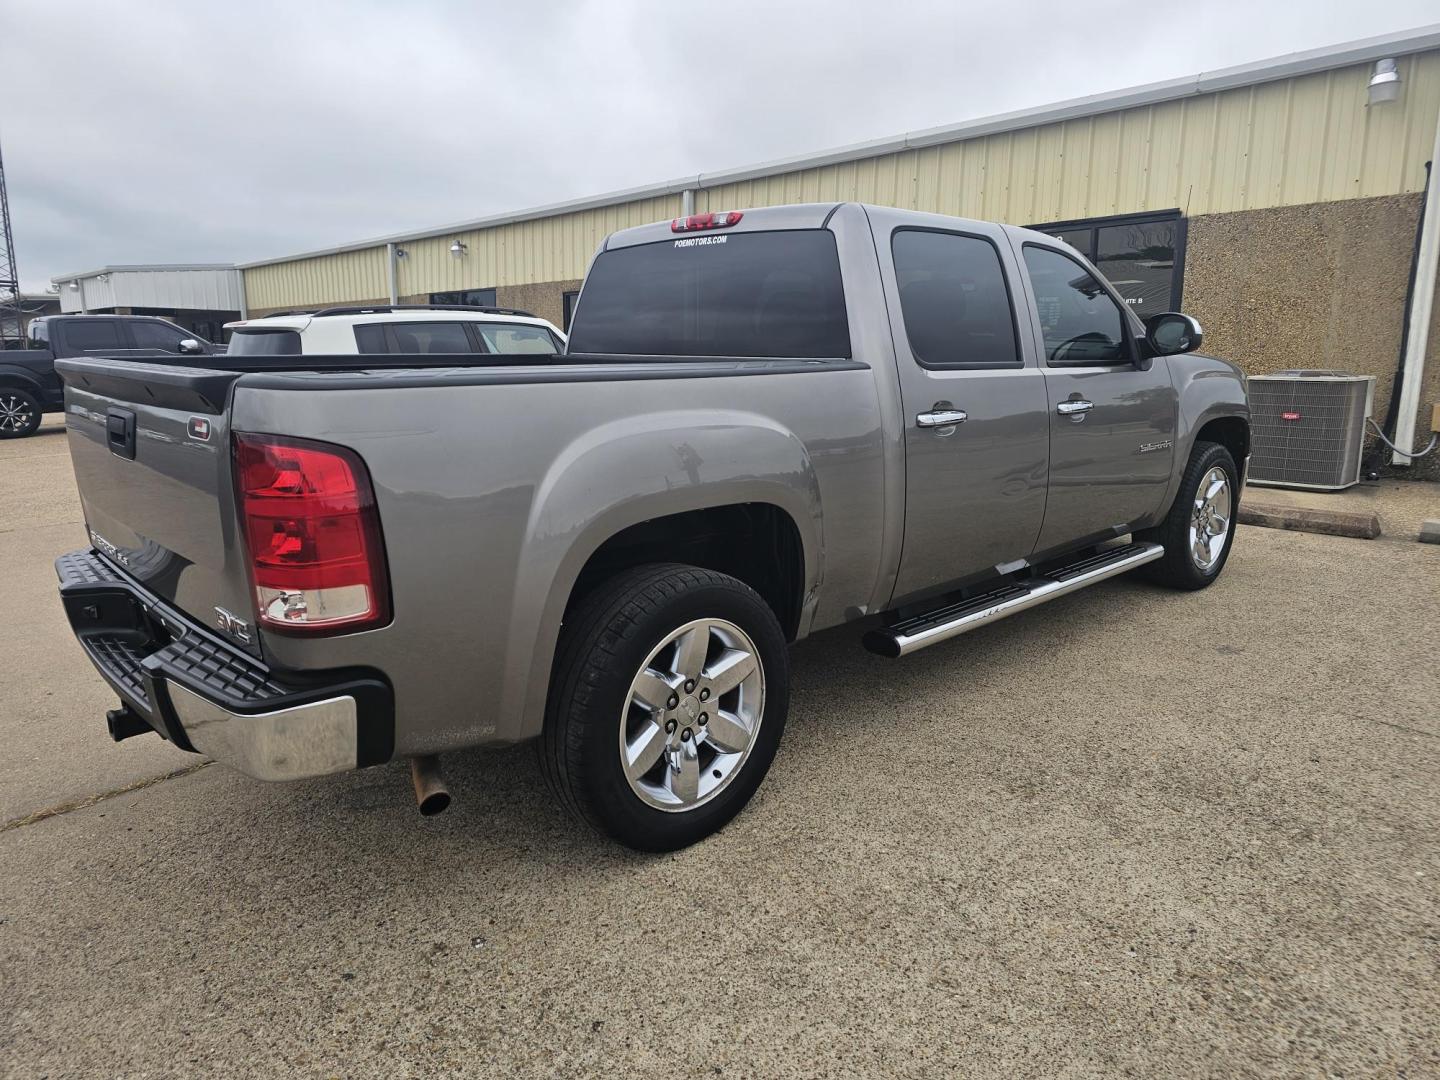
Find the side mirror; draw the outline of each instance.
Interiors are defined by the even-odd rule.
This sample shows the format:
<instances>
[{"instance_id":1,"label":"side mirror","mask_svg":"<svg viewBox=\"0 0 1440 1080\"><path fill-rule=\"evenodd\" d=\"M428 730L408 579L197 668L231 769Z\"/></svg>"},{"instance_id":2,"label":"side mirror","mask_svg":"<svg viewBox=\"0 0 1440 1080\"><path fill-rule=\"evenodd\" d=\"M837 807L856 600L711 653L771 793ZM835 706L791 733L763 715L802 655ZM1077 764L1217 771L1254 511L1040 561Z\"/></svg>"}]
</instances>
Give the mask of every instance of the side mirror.
<instances>
[{"instance_id":1,"label":"side mirror","mask_svg":"<svg viewBox=\"0 0 1440 1080\"><path fill-rule=\"evenodd\" d=\"M1203 330L1198 321L1189 315L1177 312L1165 312L1154 315L1145 321L1146 337L1150 353L1157 356L1181 354L1199 349L1203 341Z\"/></svg>"},{"instance_id":2,"label":"side mirror","mask_svg":"<svg viewBox=\"0 0 1440 1080\"><path fill-rule=\"evenodd\" d=\"M192 338L184 338L177 344L178 352L183 355L203 355L205 351L204 345L196 339Z\"/></svg>"}]
</instances>

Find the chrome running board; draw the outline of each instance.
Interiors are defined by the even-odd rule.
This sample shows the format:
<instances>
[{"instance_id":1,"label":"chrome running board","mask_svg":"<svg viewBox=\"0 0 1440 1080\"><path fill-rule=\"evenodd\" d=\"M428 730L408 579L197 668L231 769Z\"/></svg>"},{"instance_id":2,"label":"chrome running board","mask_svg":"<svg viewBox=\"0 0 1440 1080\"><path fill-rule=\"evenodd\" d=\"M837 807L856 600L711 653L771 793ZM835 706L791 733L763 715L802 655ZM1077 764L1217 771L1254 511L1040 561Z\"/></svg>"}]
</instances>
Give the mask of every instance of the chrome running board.
<instances>
[{"instance_id":1,"label":"chrome running board","mask_svg":"<svg viewBox=\"0 0 1440 1080\"><path fill-rule=\"evenodd\" d=\"M891 658L901 657L1105 580L1162 557L1165 549L1159 544L1137 542L1106 549L1033 578L1010 582L987 593L941 607L868 632L862 641L868 650Z\"/></svg>"}]
</instances>

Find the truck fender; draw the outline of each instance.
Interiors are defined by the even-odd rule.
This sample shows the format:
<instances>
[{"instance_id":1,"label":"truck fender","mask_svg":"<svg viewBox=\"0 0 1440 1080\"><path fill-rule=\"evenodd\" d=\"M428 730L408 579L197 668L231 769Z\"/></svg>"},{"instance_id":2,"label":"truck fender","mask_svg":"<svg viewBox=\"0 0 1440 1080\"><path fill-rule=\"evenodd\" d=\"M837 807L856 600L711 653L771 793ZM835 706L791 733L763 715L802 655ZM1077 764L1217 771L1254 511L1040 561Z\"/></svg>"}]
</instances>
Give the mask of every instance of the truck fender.
<instances>
[{"instance_id":1,"label":"truck fender","mask_svg":"<svg viewBox=\"0 0 1440 1080\"><path fill-rule=\"evenodd\" d=\"M0 386L23 389L32 392L43 395L43 388L33 371L26 368L8 364L0 364Z\"/></svg>"},{"instance_id":2,"label":"truck fender","mask_svg":"<svg viewBox=\"0 0 1440 1080\"><path fill-rule=\"evenodd\" d=\"M805 561L804 597L811 599L824 571L819 485L807 449L795 434L768 417L744 411L696 409L625 418L585 431L558 454L534 492L517 572L496 733L520 740L541 732L552 663L566 606L582 568L606 540L627 528L658 517L733 504L769 503L786 512L797 526ZM807 602L801 627L811 608Z\"/></svg>"},{"instance_id":3,"label":"truck fender","mask_svg":"<svg viewBox=\"0 0 1440 1080\"><path fill-rule=\"evenodd\" d=\"M1229 361L1197 354L1182 357L1183 363L1171 365L1178 399L1178 419L1171 480L1163 506L1167 511L1175 498L1198 433L1212 420L1223 417L1236 417L1248 423L1250 415L1240 368ZM1237 461L1236 465L1243 469L1244 461Z\"/></svg>"}]
</instances>

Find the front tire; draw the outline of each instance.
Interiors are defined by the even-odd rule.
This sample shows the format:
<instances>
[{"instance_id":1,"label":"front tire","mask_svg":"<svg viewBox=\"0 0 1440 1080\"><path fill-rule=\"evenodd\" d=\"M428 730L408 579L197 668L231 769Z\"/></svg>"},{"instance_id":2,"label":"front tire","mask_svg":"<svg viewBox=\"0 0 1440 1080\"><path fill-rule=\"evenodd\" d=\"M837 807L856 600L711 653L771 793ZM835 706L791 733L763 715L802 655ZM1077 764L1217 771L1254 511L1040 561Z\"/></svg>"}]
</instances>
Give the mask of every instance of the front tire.
<instances>
[{"instance_id":1,"label":"front tire","mask_svg":"<svg viewBox=\"0 0 1440 1080\"><path fill-rule=\"evenodd\" d=\"M540 749L541 766L556 797L572 814L627 846L644 851L670 851L692 844L722 827L746 805L764 778L778 748L788 709L788 660L784 635L772 610L749 586L724 574L680 564L653 564L621 572L586 596L567 617L558 651Z\"/></svg>"},{"instance_id":2,"label":"front tire","mask_svg":"<svg viewBox=\"0 0 1440 1080\"><path fill-rule=\"evenodd\" d=\"M8 388L0 388L0 439L10 439L28 437L37 431L41 422L42 410L38 400L26 391Z\"/></svg>"},{"instance_id":3,"label":"front tire","mask_svg":"<svg viewBox=\"0 0 1440 1080\"><path fill-rule=\"evenodd\" d=\"M1171 588L1193 591L1210 586L1221 574L1233 544L1240 489L1238 471L1230 452L1222 445L1203 441L1195 443L1174 502L1159 526L1135 534L1137 539L1160 543L1165 549L1164 557L1143 567L1141 572L1155 582Z\"/></svg>"}]
</instances>

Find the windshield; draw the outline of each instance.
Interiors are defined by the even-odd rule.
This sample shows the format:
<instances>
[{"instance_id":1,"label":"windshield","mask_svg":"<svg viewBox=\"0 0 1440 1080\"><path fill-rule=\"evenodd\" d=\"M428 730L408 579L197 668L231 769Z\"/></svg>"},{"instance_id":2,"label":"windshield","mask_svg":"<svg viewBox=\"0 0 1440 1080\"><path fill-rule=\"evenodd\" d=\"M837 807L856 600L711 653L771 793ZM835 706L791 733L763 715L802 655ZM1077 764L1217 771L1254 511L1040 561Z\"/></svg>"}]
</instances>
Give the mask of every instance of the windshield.
<instances>
[{"instance_id":1,"label":"windshield","mask_svg":"<svg viewBox=\"0 0 1440 1080\"><path fill-rule=\"evenodd\" d=\"M602 252L584 283L568 344L571 353L612 353L640 355L849 358L850 344L837 249L833 235L824 229L733 234L706 234Z\"/></svg>"}]
</instances>

